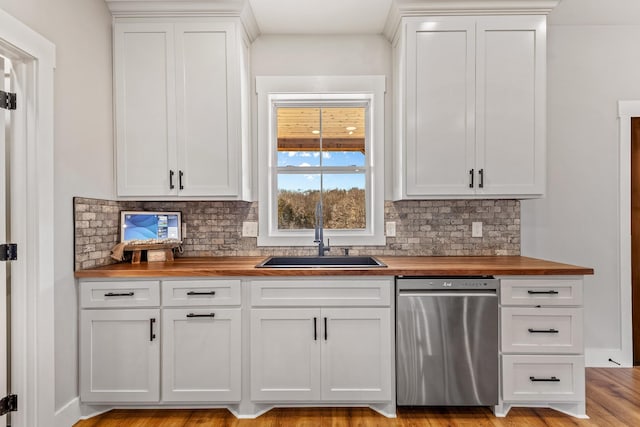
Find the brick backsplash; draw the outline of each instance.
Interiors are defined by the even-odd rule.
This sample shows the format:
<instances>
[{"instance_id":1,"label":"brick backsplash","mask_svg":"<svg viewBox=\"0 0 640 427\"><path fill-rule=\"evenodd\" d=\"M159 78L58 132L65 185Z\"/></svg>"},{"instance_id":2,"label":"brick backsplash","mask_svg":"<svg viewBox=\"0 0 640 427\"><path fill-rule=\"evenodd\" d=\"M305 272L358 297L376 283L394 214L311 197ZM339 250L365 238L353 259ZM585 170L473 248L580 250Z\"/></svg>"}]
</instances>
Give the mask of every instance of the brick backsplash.
<instances>
[{"instance_id":1,"label":"brick backsplash","mask_svg":"<svg viewBox=\"0 0 640 427\"><path fill-rule=\"evenodd\" d=\"M186 230L183 239L183 251L175 256L235 256L300 255L315 255L316 248L311 245L307 247L257 247L255 238L241 237L242 221L257 221L257 203L234 201L165 201L161 202L113 201L75 197L73 206L75 223L75 270L84 269L114 263L110 256L110 250L119 240L119 214L121 210L181 211ZM431 201L411 201L385 202L385 221L396 221L396 237L387 237L385 246L350 246L350 254L387 255L471 256L476 255L520 255L520 203L516 200L435 200ZM483 238L471 238L471 224L476 221L483 222Z\"/></svg>"}]
</instances>

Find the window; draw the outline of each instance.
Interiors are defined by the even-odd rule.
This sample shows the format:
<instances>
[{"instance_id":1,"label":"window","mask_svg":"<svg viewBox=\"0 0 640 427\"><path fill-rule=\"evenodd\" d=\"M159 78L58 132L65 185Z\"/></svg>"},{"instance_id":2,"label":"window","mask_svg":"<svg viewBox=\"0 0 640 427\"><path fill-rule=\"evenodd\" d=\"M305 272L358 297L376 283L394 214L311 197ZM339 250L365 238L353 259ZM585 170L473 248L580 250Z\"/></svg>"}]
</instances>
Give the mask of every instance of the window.
<instances>
[{"instance_id":1,"label":"window","mask_svg":"<svg viewBox=\"0 0 640 427\"><path fill-rule=\"evenodd\" d=\"M258 245L294 245L313 246L318 205L322 206L324 230L332 245L384 245L383 225L384 205L383 173L384 167L382 160L384 121L383 111L384 77L257 77L258 102L259 230ZM321 86L323 90L306 91Z\"/></svg>"}]
</instances>

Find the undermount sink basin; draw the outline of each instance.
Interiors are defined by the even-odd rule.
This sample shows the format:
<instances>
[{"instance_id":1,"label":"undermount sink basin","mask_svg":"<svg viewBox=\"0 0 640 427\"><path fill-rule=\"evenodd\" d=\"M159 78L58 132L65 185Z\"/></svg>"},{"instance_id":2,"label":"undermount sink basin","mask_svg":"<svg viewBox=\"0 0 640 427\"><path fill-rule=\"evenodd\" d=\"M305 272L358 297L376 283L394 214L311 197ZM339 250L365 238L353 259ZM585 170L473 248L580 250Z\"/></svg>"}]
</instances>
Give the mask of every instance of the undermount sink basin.
<instances>
[{"instance_id":1,"label":"undermount sink basin","mask_svg":"<svg viewBox=\"0 0 640 427\"><path fill-rule=\"evenodd\" d=\"M370 256L274 256L266 259L257 265L258 268L351 268L355 267L359 268L386 267L386 265L375 258Z\"/></svg>"}]
</instances>

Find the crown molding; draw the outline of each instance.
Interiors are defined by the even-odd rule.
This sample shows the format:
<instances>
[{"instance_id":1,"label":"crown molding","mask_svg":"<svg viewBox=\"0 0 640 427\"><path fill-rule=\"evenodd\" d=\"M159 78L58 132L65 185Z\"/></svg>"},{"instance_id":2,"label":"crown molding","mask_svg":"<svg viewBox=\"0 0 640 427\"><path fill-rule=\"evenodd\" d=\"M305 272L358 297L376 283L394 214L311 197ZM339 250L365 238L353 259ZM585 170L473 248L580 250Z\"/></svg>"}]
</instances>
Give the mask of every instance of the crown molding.
<instances>
[{"instance_id":1,"label":"crown molding","mask_svg":"<svg viewBox=\"0 0 640 427\"><path fill-rule=\"evenodd\" d=\"M105 0L108 7L113 17L137 17L160 16L204 16L227 17L236 17L240 19L251 42L260 34L259 28L248 0Z\"/></svg>"},{"instance_id":2,"label":"crown molding","mask_svg":"<svg viewBox=\"0 0 640 427\"><path fill-rule=\"evenodd\" d=\"M383 33L390 41L394 39L403 17L455 15L507 15L514 14L523 15L527 14L534 15L547 15L561 0L393 0L385 25Z\"/></svg>"}]
</instances>

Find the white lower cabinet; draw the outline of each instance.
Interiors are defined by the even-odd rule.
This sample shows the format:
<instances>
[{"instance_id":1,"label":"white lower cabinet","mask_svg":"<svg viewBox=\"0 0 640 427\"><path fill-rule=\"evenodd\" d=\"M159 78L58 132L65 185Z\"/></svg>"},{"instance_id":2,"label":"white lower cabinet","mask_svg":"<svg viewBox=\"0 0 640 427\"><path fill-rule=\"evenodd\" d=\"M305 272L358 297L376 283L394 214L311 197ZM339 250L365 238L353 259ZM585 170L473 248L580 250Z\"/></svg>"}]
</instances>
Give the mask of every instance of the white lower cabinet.
<instances>
[{"instance_id":1,"label":"white lower cabinet","mask_svg":"<svg viewBox=\"0 0 640 427\"><path fill-rule=\"evenodd\" d=\"M501 351L502 385L501 402L496 408L496 415L505 415L512 406L547 406L578 417L585 417L585 379L583 329L582 281L579 277L517 278L510 277L501 279Z\"/></svg>"},{"instance_id":2,"label":"white lower cabinet","mask_svg":"<svg viewBox=\"0 0 640 427\"><path fill-rule=\"evenodd\" d=\"M305 401L320 400L320 353L321 333L320 324L320 309L254 309L251 313L251 373L252 387L251 394L252 400L259 401L268 400Z\"/></svg>"},{"instance_id":3,"label":"white lower cabinet","mask_svg":"<svg viewBox=\"0 0 640 427\"><path fill-rule=\"evenodd\" d=\"M238 402L241 398L241 335L240 280L213 279L209 280L178 279L148 281L128 280L80 281L80 398L83 403L122 404L151 403L180 403L187 402L212 404Z\"/></svg>"},{"instance_id":4,"label":"white lower cabinet","mask_svg":"<svg viewBox=\"0 0 640 427\"><path fill-rule=\"evenodd\" d=\"M321 347L322 399L330 401L383 401L391 399L391 361L390 310L386 308L324 308L321 313L323 317L323 339Z\"/></svg>"},{"instance_id":5,"label":"white lower cabinet","mask_svg":"<svg viewBox=\"0 0 640 427\"><path fill-rule=\"evenodd\" d=\"M125 403L148 402L158 402L160 395L160 364L159 323L160 309L110 309L108 310L82 310L80 316L80 397L83 402L120 402Z\"/></svg>"},{"instance_id":6,"label":"white lower cabinet","mask_svg":"<svg viewBox=\"0 0 640 427\"><path fill-rule=\"evenodd\" d=\"M391 357L389 308L324 308L320 309L257 309L252 311L252 399L258 401L383 401L391 399Z\"/></svg>"},{"instance_id":7,"label":"white lower cabinet","mask_svg":"<svg viewBox=\"0 0 640 427\"><path fill-rule=\"evenodd\" d=\"M330 286L339 294L343 293L342 284L358 295L358 288L371 289L371 284L364 280L324 280L329 287L319 294L311 286L305 294L302 281L270 279L253 283L251 288L254 293L269 294L271 289L295 288L301 290L294 298L281 303L286 305L282 307L266 306L273 304L269 299L252 298L253 304L251 311L251 400L258 402L284 403L291 402L385 402L393 400L392 385L393 381L392 328L389 298L345 299L332 300ZM381 282L378 278L374 285L384 294L393 292L393 281L388 279L386 289L379 287ZM363 307L367 302L372 305L380 307ZM336 307L324 306L331 301ZM314 280L314 286L320 285L318 280ZM301 307L290 307L297 304Z\"/></svg>"},{"instance_id":8,"label":"white lower cabinet","mask_svg":"<svg viewBox=\"0 0 640 427\"><path fill-rule=\"evenodd\" d=\"M241 346L240 308L229 309L205 308L186 309L179 308L163 310L162 317L163 330L162 337L163 356L162 361L162 400L169 402L228 402L239 401L241 397L240 388Z\"/></svg>"}]
</instances>

